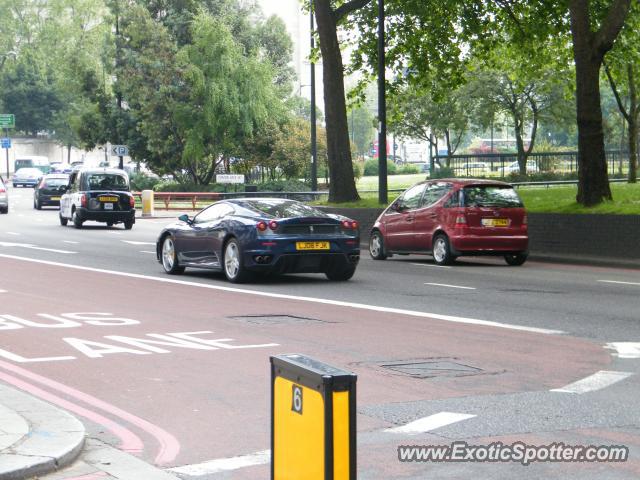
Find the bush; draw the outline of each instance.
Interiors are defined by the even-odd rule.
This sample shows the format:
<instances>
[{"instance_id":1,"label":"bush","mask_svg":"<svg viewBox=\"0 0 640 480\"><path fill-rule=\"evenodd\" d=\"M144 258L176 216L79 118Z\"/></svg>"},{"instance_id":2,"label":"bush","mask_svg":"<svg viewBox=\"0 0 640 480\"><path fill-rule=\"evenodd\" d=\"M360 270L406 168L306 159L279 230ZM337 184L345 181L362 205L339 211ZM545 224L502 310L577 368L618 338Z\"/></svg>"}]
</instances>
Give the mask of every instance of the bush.
<instances>
[{"instance_id":1,"label":"bush","mask_svg":"<svg viewBox=\"0 0 640 480\"><path fill-rule=\"evenodd\" d=\"M271 181L260 184L258 184L258 191L286 192L303 192L310 191L310 187L306 183L296 180L277 180L275 181Z\"/></svg>"},{"instance_id":2,"label":"bush","mask_svg":"<svg viewBox=\"0 0 640 480\"><path fill-rule=\"evenodd\" d=\"M379 171L378 164L378 160L376 159L366 160L364 167L364 176L374 176L378 175ZM387 161L387 175L396 175L396 166L393 162Z\"/></svg>"},{"instance_id":3,"label":"bush","mask_svg":"<svg viewBox=\"0 0 640 480\"><path fill-rule=\"evenodd\" d=\"M415 165L411 164L405 164L401 166L400 167L397 171L398 174L405 174L407 175L412 174L416 174L420 173L420 172L419 168Z\"/></svg>"},{"instance_id":4,"label":"bush","mask_svg":"<svg viewBox=\"0 0 640 480\"><path fill-rule=\"evenodd\" d=\"M225 184L213 184L205 185L189 183L183 184L173 181L169 181L165 180L155 185L153 189L158 192L225 192Z\"/></svg>"},{"instance_id":5,"label":"bush","mask_svg":"<svg viewBox=\"0 0 640 480\"><path fill-rule=\"evenodd\" d=\"M435 169L431 172L430 173L429 177L433 179L448 178L454 178L455 174L453 168L449 167L441 167L443 168Z\"/></svg>"},{"instance_id":6,"label":"bush","mask_svg":"<svg viewBox=\"0 0 640 480\"><path fill-rule=\"evenodd\" d=\"M160 178L153 176L149 176L142 173L134 173L130 175L130 187L132 191L153 190L156 184L157 184L161 181Z\"/></svg>"}]
</instances>

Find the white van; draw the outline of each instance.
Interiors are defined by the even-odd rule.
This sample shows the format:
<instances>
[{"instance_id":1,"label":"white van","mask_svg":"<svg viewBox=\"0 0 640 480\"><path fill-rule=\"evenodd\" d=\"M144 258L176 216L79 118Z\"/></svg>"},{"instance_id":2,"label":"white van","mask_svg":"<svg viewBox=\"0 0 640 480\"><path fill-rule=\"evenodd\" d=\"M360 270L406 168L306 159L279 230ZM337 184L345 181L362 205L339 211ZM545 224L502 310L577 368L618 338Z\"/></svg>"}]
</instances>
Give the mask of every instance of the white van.
<instances>
[{"instance_id":1,"label":"white van","mask_svg":"<svg viewBox=\"0 0 640 480\"><path fill-rule=\"evenodd\" d=\"M49 173L50 169L51 169L48 157L42 156L25 155L21 155L16 157L14 164L14 172L22 168L37 168L44 173Z\"/></svg>"}]
</instances>

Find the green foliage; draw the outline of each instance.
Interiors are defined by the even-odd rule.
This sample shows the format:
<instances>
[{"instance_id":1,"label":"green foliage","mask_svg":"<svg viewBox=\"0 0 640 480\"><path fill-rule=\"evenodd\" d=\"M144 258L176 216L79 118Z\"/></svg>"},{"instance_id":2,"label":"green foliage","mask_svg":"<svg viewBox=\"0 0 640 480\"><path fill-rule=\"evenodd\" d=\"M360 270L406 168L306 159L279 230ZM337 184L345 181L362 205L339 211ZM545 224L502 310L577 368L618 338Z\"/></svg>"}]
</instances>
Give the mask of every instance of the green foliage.
<instances>
[{"instance_id":1,"label":"green foliage","mask_svg":"<svg viewBox=\"0 0 640 480\"><path fill-rule=\"evenodd\" d=\"M409 164L402 164L397 170L397 174L403 174L401 175L412 174L416 174L420 173L420 172L419 168L415 165Z\"/></svg>"},{"instance_id":2,"label":"green foliage","mask_svg":"<svg viewBox=\"0 0 640 480\"><path fill-rule=\"evenodd\" d=\"M366 161L364 165L364 176L374 176L378 175L379 171L379 164L378 159L372 159ZM396 172L396 166L392 161L387 161L387 171L388 175L394 175Z\"/></svg>"},{"instance_id":3,"label":"green foliage","mask_svg":"<svg viewBox=\"0 0 640 480\"><path fill-rule=\"evenodd\" d=\"M258 184L258 190L261 191L284 192L303 192L310 191L310 187L306 183L296 180L288 179L290 180L276 180L262 183Z\"/></svg>"},{"instance_id":4,"label":"green foliage","mask_svg":"<svg viewBox=\"0 0 640 480\"><path fill-rule=\"evenodd\" d=\"M154 191L159 192L225 192L225 184L214 184L204 185L192 183L181 183L170 180L164 180L157 183L153 188ZM229 189L228 185L226 189Z\"/></svg>"},{"instance_id":5,"label":"green foliage","mask_svg":"<svg viewBox=\"0 0 640 480\"><path fill-rule=\"evenodd\" d=\"M130 175L130 182L131 190L136 191L149 190L153 190L157 184L161 182L160 178L154 176L150 176L143 173L134 173Z\"/></svg>"},{"instance_id":6,"label":"green foliage","mask_svg":"<svg viewBox=\"0 0 640 480\"><path fill-rule=\"evenodd\" d=\"M454 171L453 168L449 167L444 167L440 168L437 168L430 172L429 177L429 178L433 179L446 178L453 178L456 176Z\"/></svg>"}]
</instances>

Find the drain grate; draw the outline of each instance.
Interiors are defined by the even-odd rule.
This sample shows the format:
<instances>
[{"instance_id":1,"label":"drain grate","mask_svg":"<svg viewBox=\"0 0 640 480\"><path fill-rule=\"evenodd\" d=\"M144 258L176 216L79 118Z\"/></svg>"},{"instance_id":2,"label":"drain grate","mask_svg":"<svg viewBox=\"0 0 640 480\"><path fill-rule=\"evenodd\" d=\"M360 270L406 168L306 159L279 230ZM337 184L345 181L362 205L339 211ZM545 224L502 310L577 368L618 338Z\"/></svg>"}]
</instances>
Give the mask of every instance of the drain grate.
<instances>
[{"instance_id":1,"label":"drain grate","mask_svg":"<svg viewBox=\"0 0 640 480\"><path fill-rule=\"evenodd\" d=\"M290 324L313 323L335 323L323 320L307 317L283 314L269 314L263 315L251 315L231 316L226 318L238 320L253 324L267 325L274 324Z\"/></svg>"},{"instance_id":2,"label":"drain grate","mask_svg":"<svg viewBox=\"0 0 640 480\"><path fill-rule=\"evenodd\" d=\"M414 360L387 362L379 364L381 367L406 375L416 378L455 377L460 377L478 375L485 373L483 369L457 362L455 358L436 358L425 360Z\"/></svg>"}]
</instances>

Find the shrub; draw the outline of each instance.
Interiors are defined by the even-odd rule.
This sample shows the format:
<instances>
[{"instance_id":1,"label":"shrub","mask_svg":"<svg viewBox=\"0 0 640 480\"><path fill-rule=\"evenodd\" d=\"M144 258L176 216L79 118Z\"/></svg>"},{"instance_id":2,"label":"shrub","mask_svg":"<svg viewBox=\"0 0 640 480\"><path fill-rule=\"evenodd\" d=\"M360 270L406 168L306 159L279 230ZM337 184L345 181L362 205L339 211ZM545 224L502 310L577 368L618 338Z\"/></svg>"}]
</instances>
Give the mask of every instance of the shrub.
<instances>
[{"instance_id":1,"label":"shrub","mask_svg":"<svg viewBox=\"0 0 640 480\"><path fill-rule=\"evenodd\" d=\"M448 178L454 178L455 174L453 168L449 167L441 167L443 168L435 169L429 173L429 177L433 179Z\"/></svg>"},{"instance_id":2,"label":"shrub","mask_svg":"<svg viewBox=\"0 0 640 480\"><path fill-rule=\"evenodd\" d=\"M134 173L130 175L130 187L132 191L152 190L156 184L157 184L161 181L159 177L153 176L149 176L142 173Z\"/></svg>"},{"instance_id":3,"label":"shrub","mask_svg":"<svg viewBox=\"0 0 640 480\"><path fill-rule=\"evenodd\" d=\"M310 187L305 183L298 180L277 180L275 181L271 181L260 184L258 184L258 191L286 192L297 192L310 191Z\"/></svg>"},{"instance_id":4,"label":"shrub","mask_svg":"<svg viewBox=\"0 0 640 480\"><path fill-rule=\"evenodd\" d=\"M405 164L401 166L400 167L397 171L398 174L416 174L420 173L418 166L410 164Z\"/></svg>"},{"instance_id":5,"label":"shrub","mask_svg":"<svg viewBox=\"0 0 640 480\"><path fill-rule=\"evenodd\" d=\"M364 167L364 176L374 176L378 175L379 171L378 164L378 160L376 159L366 160ZM393 162L387 161L387 171L388 175L396 175L396 166Z\"/></svg>"}]
</instances>

